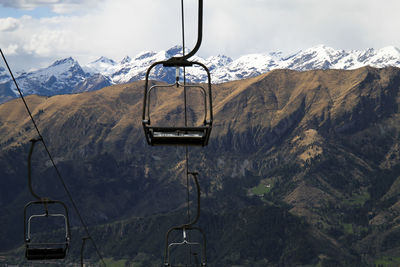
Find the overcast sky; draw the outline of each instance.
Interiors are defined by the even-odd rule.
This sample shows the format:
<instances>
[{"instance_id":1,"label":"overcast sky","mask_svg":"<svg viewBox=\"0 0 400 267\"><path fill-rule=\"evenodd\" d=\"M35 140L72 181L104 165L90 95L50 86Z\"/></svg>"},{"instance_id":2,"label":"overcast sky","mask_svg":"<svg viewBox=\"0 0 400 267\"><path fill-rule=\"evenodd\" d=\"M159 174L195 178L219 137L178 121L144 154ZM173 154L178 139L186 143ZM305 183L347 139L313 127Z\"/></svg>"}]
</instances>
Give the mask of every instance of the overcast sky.
<instances>
[{"instance_id":1,"label":"overcast sky","mask_svg":"<svg viewBox=\"0 0 400 267\"><path fill-rule=\"evenodd\" d=\"M132 57L143 51L155 51L164 50L181 43L180 0L0 0L0 47L6 55L11 66L16 70L38 68L47 66L57 59L71 56L84 65L104 55L117 61L128 55ZM333 48L349 50L353 49L380 48L390 45L400 47L400 21L398 13L400 9L400 0L204 0L204 23L203 42L198 54L203 57L222 54L235 58L243 54L279 51L288 54L320 44L324 44ZM197 35L197 0L184 0L186 17L186 45L193 48Z\"/></svg>"}]
</instances>

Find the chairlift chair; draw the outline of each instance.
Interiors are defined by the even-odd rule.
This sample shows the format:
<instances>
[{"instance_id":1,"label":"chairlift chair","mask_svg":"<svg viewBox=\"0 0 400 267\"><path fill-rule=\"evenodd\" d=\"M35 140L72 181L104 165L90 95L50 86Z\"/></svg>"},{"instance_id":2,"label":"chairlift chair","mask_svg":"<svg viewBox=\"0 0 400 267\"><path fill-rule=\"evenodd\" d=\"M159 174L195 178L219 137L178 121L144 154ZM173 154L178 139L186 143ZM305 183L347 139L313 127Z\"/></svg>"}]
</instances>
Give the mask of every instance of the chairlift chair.
<instances>
[{"instance_id":1,"label":"chairlift chair","mask_svg":"<svg viewBox=\"0 0 400 267\"><path fill-rule=\"evenodd\" d=\"M151 65L146 74L143 111L142 122L146 138L148 144L153 145L183 145L206 146L208 143L212 127L212 123L213 117L212 110L211 79L209 71L204 64L197 62L192 62L180 59L173 58L169 60L157 62ZM185 89L193 90L196 89L200 90L203 98L199 100L204 102L204 114L203 125L199 126L191 126L183 125L166 127L152 124L150 107L151 101L151 92L157 88L170 88L175 86L177 87L181 86ZM197 65L201 67L206 71L208 78L207 91L202 85L197 85L179 84L179 74L177 70L177 78L175 83L166 85L154 85L149 88L149 79L150 71L158 65L161 65L166 68L170 67L174 67L178 69L182 67Z\"/></svg>"},{"instance_id":2,"label":"chairlift chair","mask_svg":"<svg viewBox=\"0 0 400 267\"><path fill-rule=\"evenodd\" d=\"M187 54L179 57L173 57L167 60L153 63L148 69L146 73L145 80L144 98L142 122L146 138L148 144L153 145L182 145L205 146L208 144L212 126L213 117L212 106L211 83L211 77L208 69L203 63L187 60L196 53L200 47L202 40L203 10L203 0L198 0L198 28L197 41L194 48ZM150 101L151 91L156 88L167 87L180 86L179 79L179 68L192 67L197 65L202 68L207 74L207 90L199 85L182 85L185 90L190 89L197 88L201 90L204 96L204 118L203 125L199 126L187 126L186 123L183 125L166 127L154 124L151 119L150 108ZM165 86L161 85L155 85L149 88L149 76L152 69L160 64L165 68L176 68L176 83Z\"/></svg>"},{"instance_id":3,"label":"chairlift chair","mask_svg":"<svg viewBox=\"0 0 400 267\"><path fill-rule=\"evenodd\" d=\"M206 239L204 231L201 228L194 226L197 222L200 216L200 186L198 180L198 172L188 172L193 178L196 186L197 196L197 211L195 216L192 221L182 225L173 227L168 230L166 236L166 242L164 256L164 267L203 267L207 265L206 250ZM172 263L171 250L178 247L185 247L191 249L197 248L200 252L200 261L196 256L194 262L186 262L184 266L183 263L177 263L179 264ZM171 232L182 231L183 236L183 240L180 242L170 242L170 238ZM193 242L195 241L190 240L190 233L195 234L195 233L200 234L201 240Z\"/></svg>"},{"instance_id":4,"label":"chairlift chair","mask_svg":"<svg viewBox=\"0 0 400 267\"><path fill-rule=\"evenodd\" d=\"M40 141L43 142L41 138L37 139L32 139L28 157L28 184L31 194L38 200L32 201L25 205L24 210L24 231L25 253L25 257L29 260L43 260L64 259L68 249L70 241L70 226L67 206L63 202L56 200L52 200L40 196L34 192L32 184L32 174L31 165L32 156L35 144ZM63 238L52 242L32 241L31 234L31 224L33 220L46 219L46 218L57 217L62 218L64 223L65 235ZM40 214L33 214L28 217L28 210L38 206L43 206L45 212ZM48 211L50 206L61 209L63 210L57 213Z\"/></svg>"},{"instance_id":5,"label":"chairlift chair","mask_svg":"<svg viewBox=\"0 0 400 267\"><path fill-rule=\"evenodd\" d=\"M68 213L66 205L62 201L47 200L31 201L25 206L24 211L24 229L25 251L25 255L28 260L41 260L64 259L65 257L69 246L70 240L70 230ZM65 227L65 241L50 242L32 242L31 237L32 232L31 227L32 220L37 220L46 218L51 217L60 217L63 219ZM27 212L28 208L35 205L41 205L45 206L46 211L42 214L35 214L31 215L27 219ZM49 213L48 208L49 205L56 205L62 207L64 212L62 213Z\"/></svg>"},{"instance_id":6,"label":"chairlift chair","mask_svg":"<svg viewBox=\"0 0 400 267\"><path fill-rule=\"evenodd\" d=\"M206 240L205 235L202 229L198 227L190 226L183 226L173 227L168 230L166 237L166 244L164 262L164 267L203 267L207 266L206 249ZM171 252L172 249L179 247L186 247L190 249L198 248L200 251L200 261L196 256L194 262L190 262L182 263L184 262L176 263L172 263L172 259ZM169 242L170 234L175 231L181 231L181 229L183 234L183 238L182 242ZM189 232L197 232L201 234L202 240L194 242L189 240L188 235Z\"/></svg>"}]
</instances>

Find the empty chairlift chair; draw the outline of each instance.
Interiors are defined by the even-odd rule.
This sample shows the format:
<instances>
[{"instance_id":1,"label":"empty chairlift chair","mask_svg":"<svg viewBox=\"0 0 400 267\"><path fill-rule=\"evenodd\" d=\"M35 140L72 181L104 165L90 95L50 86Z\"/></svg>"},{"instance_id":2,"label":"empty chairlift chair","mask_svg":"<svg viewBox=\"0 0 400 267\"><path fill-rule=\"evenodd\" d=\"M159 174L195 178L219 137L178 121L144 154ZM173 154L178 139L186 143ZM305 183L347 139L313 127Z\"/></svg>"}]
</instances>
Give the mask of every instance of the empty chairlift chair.
<instances>
[{"instance_id":1,"label":"empty chairlift chair","mask_svg":"<svg viewBox=\"0 0 400 267\"><path fill-rule=\"evenodd\" d=\"M197 212L192 222L178 226L173 227L168 230L166 236L166 241L164 255L164 266L169 267L202 267L207 266L206 247L206 239L204 231L200 228L193 225L197 223L200 216L200 188L197 176L198 176L198 172L188 172L193 178L196 186L197 196ZM175 239L171 240L171 235L177 231L178 235L181 230L183 237L181 242Z\"/></svg>"},{"instance_id":2,"label":"empty chairlift chair","mask_svg":"<svg viewBox=\"0 0 400 267\"><path fill-rule=\"evenodd\" d=\"M64 259L68 250L70 239L70 231L68 213L66 205L62 201L44 200L43 200L29 202L24 209L24 226L25 256L28 260L43 260ZM60 232L58 237L52 232L52 238L45 241L41 240L36 241L32 239L32 223L35 221L40 224L45 225L51 218L58 218L62 220L64 225L64 231ZM40 214L27 215L30 208L39 205L45 207L45 212ZM62 212L49 212L49 206L58 206L62 208Z\"/></svg>"},{"instance_id":3,"label":"empty chairlift chair","mask_svg":"<svg viewBox=\"0 0 400 267\"><path fill-rule=\"evenodd\" d=\"M206 249L206 240L205 235L202 229L198 227L190 226L179 226L171 228L167 233L166 238L166 244L164 260L164 266L173 267L202 267L207 266ZM182 231L183 238L181 242L170 242L170 235L177 231ZM180 257L176 260L172 252L174 249L178 250L179 248L187 250L185 251L181 251L181 254L189 254ZM196 233L197 237L197 241L193 241L193 237ZM180 252L175 251L176 255ZM188 238L190 234L192 238Z\"/></svg>"},{"instance_id":4,"label":"empty chairlift chair","mask_svg":"<svg viewBox=\"0 0 400 267\"><path fill-rule=\"evenodd\" d=\"M157 62L150 66L146 74L143 111L142 122L147 142L151 145L183 145L206 146L208 143L212 127L212 122L213 118L212 109L211 80L209 71L206 66L201 63L172 58L172 59L165 61ZM182 89L187 91L182 95L184 96L176 101L186 105L187 95L196 90L201 93L196 96L203 96L196 100L203 107L203 111L196 115L203 118L202 125L194 125L188 126L186 120L175 121L173 126L161 126L152 122L150 105L151 107L152 92L158 88L162 90L177 88L176 90ZM195 65L199 66L206 71L208 79L207 89L201 85L187 84L181 84L179 81L179 68L182 67L194 66ZM168 85L158 84L149 87L149 79L150 71L159 64L166 68L172 67L176 68L176 82ZM166 114L161 114L162 116Z\"/></svg>"},{"instance_id":5,"label":"empty chairlift chair","mask_svg":"<svg viewBox=\"0 0 400 267\"><path fill-rule=\"evenodd\" d=\"M24 209L24 229L25 257L29 260L49 260L64 259L66 255L70 242L70 226L67 206L63 202L41 197L35 193L32 186L31 172L31 159L35 143L43 140L39 139L32 139L28 159L28 184L31 194L38 200L29 202ZM43 234L39 237L33 233L32 226L34 223L46 229L47 235Z\"/></svg>"}]
</instances>

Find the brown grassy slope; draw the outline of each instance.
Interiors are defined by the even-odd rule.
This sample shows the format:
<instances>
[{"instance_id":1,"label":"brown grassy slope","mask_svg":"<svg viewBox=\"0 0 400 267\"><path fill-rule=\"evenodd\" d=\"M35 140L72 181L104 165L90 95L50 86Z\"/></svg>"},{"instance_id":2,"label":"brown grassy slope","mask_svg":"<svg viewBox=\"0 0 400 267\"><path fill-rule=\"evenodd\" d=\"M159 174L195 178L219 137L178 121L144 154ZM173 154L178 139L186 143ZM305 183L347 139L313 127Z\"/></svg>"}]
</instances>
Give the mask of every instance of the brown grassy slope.
<instances>
[{"instance_id":1,"label":"brown grassy slope","mask_svg":"<svg viewBox=\"0 0 400 267\"><path fill-rule=\"evenodd\" d=\"M387 86L398 72L398 69L391 68L379 70L367 67L351 71L335 70L320 70L305 72L299 72L288 70L276 70L252 79L228 83L218 87L214 87L216 91L221 90L230 94L223 93L217 94L215 111L220 119L219 123L225 125L230 123L236 126L236 130L240 131L245 129L245 127L258 125L264 128L272 128L276 126L283 120L301 109L304 114L301 124L306 124L316 117L325 117L329 115L330 119L335 120L350 112L366 97L378 101L383 96L394 92L388 92ZM368 84L368 79L377 79L372 84Z\"/></svg>"},{"instance_id":2,"label":"brown grassy slope","mask_svg":"<svg viewBox=\"0 0 400 267\"><path fill-rule=\"evenodd\" d=\"M229 125L237 132L241 132L250 127L260 127L266 129L273 129L300 112L304 115L301 119L301 124L305 127L316 117L321 127L327 119L336 120L343 117L357 106L362 104L363 98L368 98L378 102L385 96L391 96L392 92L387 92L387 86L398 70L393 68L378 70L367 67L351 71L333 70L321 70L305 72L299 72L288 70L276 70L254 78L217 85L213 85L213 94L215 125L214 135L224 135ZM97 125L109 125L109 133L95 137L106 140L121 137L121 133L128 127L140 128L143 96L143 82L136 82L130 84L111 86L95 92L70 95L61 95L48 98L44 97L32 96L27 97L27 101L32 111L34 118L38 120L39 128L48 130L52 133L61 131L79 137L91 138L93 134L90 129ZM1 143L6 143L12 136L18 143L31 137L29 132L25 128L29 126L29 119L20 99L16 99L0 106L0 130L2 135ZM177 90L166 90L152 95L158 95L152 99L151 111L154 122L162 121L165 115L170 115L170 121L174 121L181 119L183 109L176 109L182 106L182 92ZM202 113L196 118L201 122ZM375 79L370 85L367 79Z\"/></svg>"}]
</instances>

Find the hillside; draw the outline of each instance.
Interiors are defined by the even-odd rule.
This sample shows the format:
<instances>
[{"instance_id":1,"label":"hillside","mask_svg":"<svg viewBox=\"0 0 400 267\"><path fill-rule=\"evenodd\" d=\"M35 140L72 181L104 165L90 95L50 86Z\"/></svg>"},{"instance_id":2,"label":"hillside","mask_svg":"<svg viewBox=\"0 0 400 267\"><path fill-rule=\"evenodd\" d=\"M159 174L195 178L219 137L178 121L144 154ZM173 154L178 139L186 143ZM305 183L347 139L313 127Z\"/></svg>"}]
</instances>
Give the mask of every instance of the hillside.
<instances>
[{"instance_id":1,"label":"hillside","mask_svg":"<svg viewBox=\"0 0 400 267\"><path fill-rule=\"evenodd\" d=\"M318 70L301 72L292 70L275 70L257 77L213 86L214 123L209 145L204 148L190 148L190 169L199 170L202 193L202 213L199 225L206 230L210 266L245 266L332 265L351 266L395 262L400 257L399 226L399 203L400 137L398 104L400 100L400 69L392 67L381 69L364 67L356 70ZM46 97L32 95L26 99L61 172L78 203L105 257L124 260L138 266L157 266L161 263L165 231L172 225L181 223L185 208L184 148L168 147L150 147L146 144L141 124L143 81L112 86L94 92ZM26 161L30 139L36 136L20 98L0 105L0 251L4 252L22 245L22 207L31 199L26 184ZM67 200L42 148L38 148L34 157L35 186L37 190L54 198ZM158 92L156 113L162 111L168 121L180 116L174 94ZM74 245L67 261L78 261L81 230L73 228ZM22 255L14 251L7 259L21 260ZM74 227L79 225L75 214L71 214ZM91 250L92 261L98 260Z\"/></svg>"}]
</instances>

